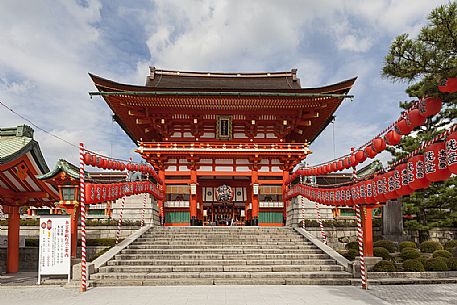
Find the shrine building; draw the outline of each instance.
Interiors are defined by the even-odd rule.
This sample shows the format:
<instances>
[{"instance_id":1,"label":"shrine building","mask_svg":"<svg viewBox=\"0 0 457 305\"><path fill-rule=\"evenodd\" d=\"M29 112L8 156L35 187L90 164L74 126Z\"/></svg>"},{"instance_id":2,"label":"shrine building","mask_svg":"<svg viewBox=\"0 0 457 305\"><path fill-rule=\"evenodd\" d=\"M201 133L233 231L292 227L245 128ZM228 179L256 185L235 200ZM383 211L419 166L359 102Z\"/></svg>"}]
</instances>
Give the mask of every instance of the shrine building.
<instances>
[{"instance_id":1,"label":"shrine building","mask_svg":"<svg viewBox=\"0 0 457 305\"><path fill-rule=\"evenodd\" d=\"M91 92L90 95L101 95L112 111L115 120L138 147L138 151L146 161L153 165L166 185L166 200L158 202L162 223L167 226L208 225L244 225L281 226L285 224L287 202L283 202L284 184L294 167L312 152L307 148L333 119L333 115L352 87L356 78L321 87L311 88L302 88L295 68L288 72L241 73L188 72L156 69L152 67L145 86L122 84L90 74L98 92Z\"/></svg>"}]
</instances>

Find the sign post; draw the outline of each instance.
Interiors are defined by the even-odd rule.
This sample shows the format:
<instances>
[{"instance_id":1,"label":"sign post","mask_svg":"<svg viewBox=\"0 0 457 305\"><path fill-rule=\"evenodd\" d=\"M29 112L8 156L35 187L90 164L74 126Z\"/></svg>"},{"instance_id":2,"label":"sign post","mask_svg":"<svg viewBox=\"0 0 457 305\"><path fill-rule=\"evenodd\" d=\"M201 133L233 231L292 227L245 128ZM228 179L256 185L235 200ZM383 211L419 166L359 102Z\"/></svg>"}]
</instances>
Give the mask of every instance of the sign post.
<instances>
[{"instance_id":1,"label":"sign post","mask_svg":"<svg viewBox=\"0 0 457 305\"><path fill-rule=\"evenodd\" d=\"M71 256L71 220L70 216L54 215L46 215L40 217L39 263L38 274L38 285L41 285L41 275L53 275L68 274L68 282L70 282Z\"/></svg>"}]
</instances>

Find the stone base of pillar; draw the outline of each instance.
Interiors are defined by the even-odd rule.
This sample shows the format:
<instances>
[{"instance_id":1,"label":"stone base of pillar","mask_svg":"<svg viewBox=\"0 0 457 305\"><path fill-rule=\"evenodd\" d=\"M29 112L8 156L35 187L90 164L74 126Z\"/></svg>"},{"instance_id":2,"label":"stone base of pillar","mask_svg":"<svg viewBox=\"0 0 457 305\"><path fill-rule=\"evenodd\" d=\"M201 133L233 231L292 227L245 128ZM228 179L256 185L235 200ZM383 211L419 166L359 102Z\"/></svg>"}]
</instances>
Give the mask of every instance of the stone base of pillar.
<instances>
[{"instance_id":1,"label":"stone base of pillar","mask_svg":"<svg viewBox=\"0 0 457 305\"><path fill-rule=\"evenodd\" d=\"M190 221L190 225L193 226L197 226L198 224L198 222L195 216L192 216Z\"/></svg>"}]
</instances>

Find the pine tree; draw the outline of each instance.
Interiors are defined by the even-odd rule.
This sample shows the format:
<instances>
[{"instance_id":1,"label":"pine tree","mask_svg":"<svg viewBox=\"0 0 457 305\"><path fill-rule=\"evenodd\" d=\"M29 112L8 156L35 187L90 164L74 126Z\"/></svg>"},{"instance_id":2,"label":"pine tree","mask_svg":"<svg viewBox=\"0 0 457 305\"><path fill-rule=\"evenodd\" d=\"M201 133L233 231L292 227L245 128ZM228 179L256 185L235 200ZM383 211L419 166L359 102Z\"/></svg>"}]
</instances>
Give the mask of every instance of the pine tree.
<instances>
[{"instance_id":1,"label":"pine tree","mask_svg":"<svg viewBox=\"0 0 457 305\"><path fill-rule=\"evenodd\" d=\"M425 125L414 131L412 136L403 137L399 146L391 151L396 161L418 148L422 142L429 140L456 121L457 113L457 94L443 94L438 91L438 87L448 78L457 76L457 4L453 2L439 7L433 10L428 17L428 24L422 28L416 38L411 38L406 34L399 35L392 44L388 53L385 58L385 63L382 72L383 76L394 81L408 82L409 86L406 90L410 97L439 96L443 99L443 109L438 115L428 119ZM406 226L419 230L421 240L428 239L428 232L430 228L438 226L457 226L457 193L456 189L457 179L455 176L445 182L433 183L429 189L417 191L410 196L401 199L406 214L415 214L417 219L406 222ZM407 109L412 105L412 101L400 102L401 109Z\"/></svg>"}]
</instances>

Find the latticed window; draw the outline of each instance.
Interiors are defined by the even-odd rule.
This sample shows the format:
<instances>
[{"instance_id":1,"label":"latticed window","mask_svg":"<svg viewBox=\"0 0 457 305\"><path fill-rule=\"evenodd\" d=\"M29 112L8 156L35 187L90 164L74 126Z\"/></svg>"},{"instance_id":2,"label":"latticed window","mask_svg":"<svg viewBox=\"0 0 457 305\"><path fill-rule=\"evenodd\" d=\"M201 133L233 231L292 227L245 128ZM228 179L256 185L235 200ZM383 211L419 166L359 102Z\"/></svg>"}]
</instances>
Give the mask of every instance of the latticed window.
<instances>
[{"instance_id":1,"label":"latticed window","mask_svg":"<svg viewBox=\"0 0 457 305\"><path fill-rule=\"evenodd\" d=\"M76 192L76 188L70 187L63 187L62 190L62 200L67 201L72 201L76 200L75 196Z\"/></svg>"}]
</instances>

